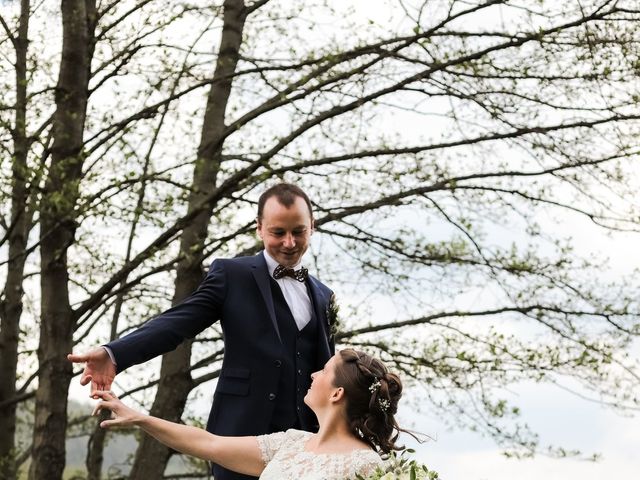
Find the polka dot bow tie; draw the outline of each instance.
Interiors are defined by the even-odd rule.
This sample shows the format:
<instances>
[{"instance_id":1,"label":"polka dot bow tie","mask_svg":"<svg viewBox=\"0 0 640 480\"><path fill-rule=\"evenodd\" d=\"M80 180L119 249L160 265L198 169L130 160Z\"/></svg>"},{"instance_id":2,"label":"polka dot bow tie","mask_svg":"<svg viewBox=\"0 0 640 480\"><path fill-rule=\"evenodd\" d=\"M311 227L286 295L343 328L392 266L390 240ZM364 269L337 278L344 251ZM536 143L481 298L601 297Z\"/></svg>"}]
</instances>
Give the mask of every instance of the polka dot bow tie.
<instances>
[{"instance_id":1,"label":"polka dot bow tie","mask_svg":"<svg viewBox=\"0 0 640 480\"><path fill-rule=\"evenodd\" d=\"M273 273L273 279L279 279L287 276L299 281L299 282L303 282L307 279L308 275L308 270L304 267L300 268L299 270L295 270L291 268L288 268L282 265L278 265L275 269Z\"/></svg>"}]
</instances>

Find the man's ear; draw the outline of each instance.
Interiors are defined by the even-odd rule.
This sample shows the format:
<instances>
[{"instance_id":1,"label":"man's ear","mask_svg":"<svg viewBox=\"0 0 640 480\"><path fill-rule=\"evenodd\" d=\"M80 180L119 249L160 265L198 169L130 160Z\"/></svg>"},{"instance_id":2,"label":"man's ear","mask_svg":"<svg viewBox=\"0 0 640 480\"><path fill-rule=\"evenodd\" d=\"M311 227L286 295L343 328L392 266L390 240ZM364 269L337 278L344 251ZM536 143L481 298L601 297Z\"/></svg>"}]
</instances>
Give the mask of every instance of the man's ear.
<instances>
[{"instance_id":1,"label":"man's ear","mask_svg":"<svg viewBox=\"0 0 640 480\"><path fill-rule=\"evenodd\" d=\"M311 229L310 234L312 235L314 232L316 227L316 223L314 219L312 217L311 222Z\"/></svg>"},{"instance_id":2,"label":"man's ear","mask_svg":"<svg viewBox=\"0 0 640 480\"><path fill-rule=\"evenodd\" d=\"M256 233L259 238L262 239L261 226L262 228L261 222L259 218L257 218L256 221Z\"/></svg>"}]
</instances>

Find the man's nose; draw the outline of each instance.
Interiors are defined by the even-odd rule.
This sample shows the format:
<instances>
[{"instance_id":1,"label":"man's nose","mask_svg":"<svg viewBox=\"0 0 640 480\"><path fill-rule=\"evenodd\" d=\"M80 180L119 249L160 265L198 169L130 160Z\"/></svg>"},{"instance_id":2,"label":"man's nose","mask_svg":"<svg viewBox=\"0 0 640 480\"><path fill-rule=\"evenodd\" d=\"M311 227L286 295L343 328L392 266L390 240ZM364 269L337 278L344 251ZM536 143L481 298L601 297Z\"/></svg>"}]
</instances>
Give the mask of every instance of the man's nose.
<instances>
[{"instance_id":1,"label":"man's nose","mask_svg":"<svg viewBox=\"0 0 640 480\"><path fill-rule=\"evenodd\" d=\"M286 233L284 239L284 246L288 248L292 248L295 247L295 237L290 233Z\"/></svg>"}]
</instances>

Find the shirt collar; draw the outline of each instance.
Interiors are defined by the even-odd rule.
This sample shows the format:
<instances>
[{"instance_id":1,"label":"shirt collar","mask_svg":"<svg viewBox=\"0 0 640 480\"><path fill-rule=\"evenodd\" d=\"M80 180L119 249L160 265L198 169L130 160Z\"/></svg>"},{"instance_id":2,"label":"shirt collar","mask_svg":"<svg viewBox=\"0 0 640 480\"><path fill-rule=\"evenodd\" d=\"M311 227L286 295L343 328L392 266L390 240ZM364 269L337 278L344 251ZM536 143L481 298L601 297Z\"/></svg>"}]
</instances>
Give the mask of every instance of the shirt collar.
<instances>
[{"instance_id":1,"label":"shirt collar","mask_svg":"<svg viewBox=\"0 0 640 480\"><path fill-rule=\"evenodd\" d=\"M273 277L273 273L275 269L279 264L276 260L272 258L266 250L263 250L263 254L267 265L270 276ZM302 262L298 262L297 264L292 267L295 271L302 267Z\"/></svg>"}]
</instances>

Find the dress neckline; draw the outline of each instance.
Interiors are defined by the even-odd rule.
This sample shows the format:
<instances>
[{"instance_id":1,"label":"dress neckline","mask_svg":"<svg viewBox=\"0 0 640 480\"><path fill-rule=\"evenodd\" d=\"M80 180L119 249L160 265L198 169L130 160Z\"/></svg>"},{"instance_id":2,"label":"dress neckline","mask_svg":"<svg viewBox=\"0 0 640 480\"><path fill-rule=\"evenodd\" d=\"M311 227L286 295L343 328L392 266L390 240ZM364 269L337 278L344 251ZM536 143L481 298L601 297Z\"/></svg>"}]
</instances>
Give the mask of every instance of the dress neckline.
<instances>
[{"instance_id":1,"label":"dress neckline","mask_svg":"<svg viewBox=\"0 0 640 480\"><path fill-rule=\"evenodd\" d=\"M306 440L303 442L301 442L301 452L312 455L339 455L350 456L361 452L365 453L369 452L379 456L377 452L370 448L365 448L353 449L347 452L314 452L307 449L307 445L311 439L316 435L310 432L303 432L308 434Z\"/></svg>"}]
</instances>

